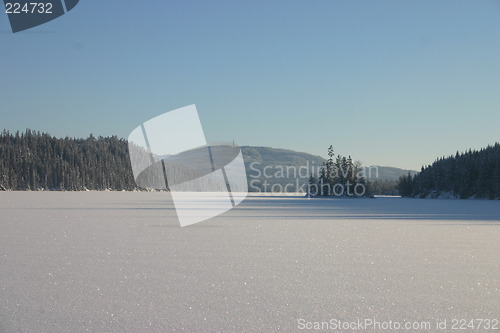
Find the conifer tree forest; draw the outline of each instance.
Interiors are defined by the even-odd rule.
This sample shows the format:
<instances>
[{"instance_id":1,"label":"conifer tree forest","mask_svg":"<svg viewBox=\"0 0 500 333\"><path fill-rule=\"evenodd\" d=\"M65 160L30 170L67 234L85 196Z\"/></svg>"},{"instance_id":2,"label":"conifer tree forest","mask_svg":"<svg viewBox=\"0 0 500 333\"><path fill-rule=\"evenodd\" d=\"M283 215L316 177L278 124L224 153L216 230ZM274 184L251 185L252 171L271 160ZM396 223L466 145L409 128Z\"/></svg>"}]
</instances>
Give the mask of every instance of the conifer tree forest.
<instances>
[{"instance_id":1,"label":"conifer tree forest","mask_svg":"<svg viewBox=\"0 0 500 333\"><path fill-rule=\"evenodd\" d=\"M10 133L4 130L0 135L0 190L68 190L72 191L87 190L132 190L136 189L129 158L127 141L116 137L102 137L96 138L92 136L86 139L63 138L59 139L44 133L27 130L21 133Z\"/></svg>"},{"instance_id":2,"label":"conifer tree forest","mask_svg":"<svg viewBox=\"0 0 500 333\"><path fill-rule=\"evenodd\" d=\"M470 150L464 153L457 153L453 156L437 159L433 164L426 167L422 167L421 172L414 176L409 175L400 177L398 187L401 195L407 197L433 198L442 197L449 197L465 199L471 198L494 199L500 199L500 144L496 143L495 145L484 148L478 151Z\"/></svg>"}]
</instances>

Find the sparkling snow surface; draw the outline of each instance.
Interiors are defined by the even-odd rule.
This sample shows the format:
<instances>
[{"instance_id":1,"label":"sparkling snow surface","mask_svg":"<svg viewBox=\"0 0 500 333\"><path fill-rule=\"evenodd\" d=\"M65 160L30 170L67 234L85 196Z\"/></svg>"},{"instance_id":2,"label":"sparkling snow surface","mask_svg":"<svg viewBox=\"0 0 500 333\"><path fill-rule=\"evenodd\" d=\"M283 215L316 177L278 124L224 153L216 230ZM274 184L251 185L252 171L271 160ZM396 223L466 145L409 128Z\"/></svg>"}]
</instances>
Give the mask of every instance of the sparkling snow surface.
<instances>
[{"instance_id":1,"label":"sparkling snow surface","mask_svg":"<svg viewBox=\"0 0 500 333\"><path fill-rule=\"evenodd\" d=\"M180 228L168 193L58 192L0 192L0 332L175 332L297 331L299 318L308 321L327 321L333 318L345 321L370 318L380 321L427 321L500 317L500 201L437 200L390 198L362 199L308 199L293 197L248 197L238 208L205 222Z\"/></svg>"}]
</instances>

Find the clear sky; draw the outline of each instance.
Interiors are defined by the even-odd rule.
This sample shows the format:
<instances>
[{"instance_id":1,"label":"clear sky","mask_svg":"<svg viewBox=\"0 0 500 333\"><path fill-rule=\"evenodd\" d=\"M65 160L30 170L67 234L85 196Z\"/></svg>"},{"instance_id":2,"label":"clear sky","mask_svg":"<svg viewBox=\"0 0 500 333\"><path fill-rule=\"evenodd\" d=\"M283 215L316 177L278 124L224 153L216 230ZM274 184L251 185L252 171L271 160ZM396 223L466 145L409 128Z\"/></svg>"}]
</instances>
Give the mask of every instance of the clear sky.
<instances>
[{"instance_id":1,"label":"clear sky","mask_svg":"<svg viewBox=\"0 0 500 333\"><path fill-rule=\"evenodd\" d=\"M385 0L336 0L194 1L113 1L81 0L79 5L61 18L28 31L12 34L5 13L0 13L0 127L12 130L34 129L60 136L117 135L125 138L139 124L166 111L196 103L209 142L235 141L239 144L287 148L324 156L331 143L338 154L349 154L365 163L417 169L438 157L471 148L480 148L500 140L500 0L421 0L417 1Z\"/></svg>"}]
</instances>

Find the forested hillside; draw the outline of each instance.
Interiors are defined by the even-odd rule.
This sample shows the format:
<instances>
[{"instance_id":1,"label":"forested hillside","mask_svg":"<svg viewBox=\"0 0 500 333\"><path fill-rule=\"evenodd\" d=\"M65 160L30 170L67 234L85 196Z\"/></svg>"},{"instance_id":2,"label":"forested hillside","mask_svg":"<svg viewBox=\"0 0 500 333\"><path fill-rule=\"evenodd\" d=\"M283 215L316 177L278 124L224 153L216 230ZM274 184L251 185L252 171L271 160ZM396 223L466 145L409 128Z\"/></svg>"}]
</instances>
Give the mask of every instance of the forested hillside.
<instances>
[{"instance_id":1,"label":"forested hillside","mask_svg":"<svg viewBox=\"0 0 500 333\"><path fill-rule=\"evenodd\" d=\"M433 164L422 169L420 173L414 176L410 175L401 177L399 184L399 191L402 196L413 197L429 197L433 198L442 197L453 197L465 199L470 198L479 198L496 199L500 198L500 144L498 142L493 146L489 146L479 151L469 151L461 154L457 152L456 155L436 160Z\"/></svg>"},{"instance_id":2,"label":"forested hillside","mask_svg":"<svg viewBox=\"0 0 500 333\"><path fill-rule=\"evenodd\" d=\"M6 131L0 134L0 189L23 190L120 190L132 190L136 188L131 169L128 153L128 146L127 141L116 137L103 137L95 138L91 136L86 139L77 139L69 138L59 139L43 133L28 130L23 133L12 134Z\"/></svg>"}]
</instances>

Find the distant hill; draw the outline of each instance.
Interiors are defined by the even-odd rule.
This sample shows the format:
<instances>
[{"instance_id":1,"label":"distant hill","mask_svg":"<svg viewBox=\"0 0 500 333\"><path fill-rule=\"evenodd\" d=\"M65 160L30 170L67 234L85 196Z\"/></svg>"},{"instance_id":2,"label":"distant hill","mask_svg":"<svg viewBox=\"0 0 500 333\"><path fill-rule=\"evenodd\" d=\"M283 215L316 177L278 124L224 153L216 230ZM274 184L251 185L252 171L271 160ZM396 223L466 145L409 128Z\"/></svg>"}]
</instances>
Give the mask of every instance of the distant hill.
<instances>
[{"instance_id":1,"label":"distant hill","mask_svg":"<svg viewBox=\"0 0 500 333\"><path fill-rule=\"evenodd\" d=\"M327 160L322 157L302 152L297 152L292 150L267 147L242 146L241 148L247 169L247 173L251 191L265 190L263 187L266 180L270 184L267 190L274 184L279 184L283 187L288 185L287 190L294 191L306 184L310 174L309 170L317 174L321 166ZM385 166L371 166L365 168L368 180L372 181L376 180L395 183L400 176L410 174L415 175L418 171ZM272 174L274 177L267 177Z\"/></svg>"},{"instance_id":2,"label":"distant hill","mask_svg":"<svg viewBox=\"0 0 500 333\"><path fill-rule=\"evenodd\" d=\"M246 163L257 162L264 162L268 165L292 165L297 166L306 165L307 161L311 163L313 162L317 165L321 166L326 160L324 158L306 153L286 149L266 147L242 146L241 148Z\"/></svg>"},{"instance_id":3,"label":"distant hill","mask_svg":"<svg viewBox=\"0 0 500 333\"><path fill-rule=\"evenodd\" d=\"M376 167L378 170L378 177L377 177L373 174L371 175L373 176L368 178L370 179L374 179L385 180L394 181L398 180L400 176L404 175L408 175L409 172L412 175L419 173L415 170L411 170L398 168L394 167L384 166L370 166L372 167Z\"/></svg>"},{"instance_id":4,"label":"distant hill","mask_svg":"<svg viewBox=\"0 0 500 333\"><path fill-rule=\"evenodd\" d=\"M310 165L317 167L322 165L326 160L325 158L318 156L286 149L266 147L243 146L241 147L246 165L250 165L253 162L258 162L267 165L302 166L307 165L308 160ZM374 169L372 170L370 179L391 180L398 180L400 176L409 174L414 175L418 173L418 171L414 170L403 169L395 167L385 166L375 166L366 167L369 168L378 168L378 178Z\"/></svg>"},{"instance_id":5,"label":"distant hill","mask_svg":"<svg viewBox=\"0 0 500 333\"><path fill-rule=\"evenodd\" d=\"M304 191L303 185L307 183L310 174L310 170L318 170L325 161L322 157L316 156L310 154L284 149L265 147L242 146L241 148L245 162L250 192L287 192Z\"/></svg>"}]
</instances>

